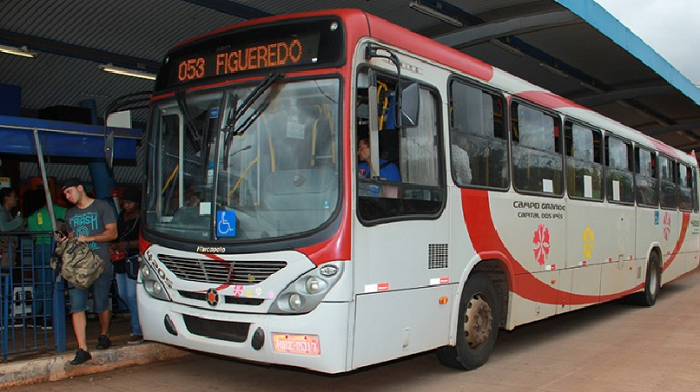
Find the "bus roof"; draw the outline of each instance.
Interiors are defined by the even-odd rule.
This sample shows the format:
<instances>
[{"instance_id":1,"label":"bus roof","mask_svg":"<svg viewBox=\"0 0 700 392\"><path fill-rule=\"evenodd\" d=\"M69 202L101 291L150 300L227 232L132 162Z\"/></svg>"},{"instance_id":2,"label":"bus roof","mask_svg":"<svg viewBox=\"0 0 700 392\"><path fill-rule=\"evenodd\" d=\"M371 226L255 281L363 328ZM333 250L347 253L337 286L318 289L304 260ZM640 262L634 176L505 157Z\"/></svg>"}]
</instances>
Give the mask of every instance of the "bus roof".
<instances>
[{"instance_id":1,"label":"bus roof","mask_svg":"<svg viewBox=\"0 0 700 392\"><path fill-rule=\"evenodd\" d=\"M650 148L654 148L667 155L696 166L698 161L691 155L670 146L641 132L631 128L520 78L497 68L469 55L381 18L357 9L332 9L311 12L279 15L249 20L245 22L225 27L180 43L171 50L177 49L220 34L243 28L289 20L327 16L337 16L348 24L348 34L355 38L370 37L384 43L407 51L415 55L435 62L450 70L464 74L495 87L507 93L557 111L563 114L614 133L619 136ZM357 27L359 20L366 21L363 27Z\"/></svg>"}]
</instances>

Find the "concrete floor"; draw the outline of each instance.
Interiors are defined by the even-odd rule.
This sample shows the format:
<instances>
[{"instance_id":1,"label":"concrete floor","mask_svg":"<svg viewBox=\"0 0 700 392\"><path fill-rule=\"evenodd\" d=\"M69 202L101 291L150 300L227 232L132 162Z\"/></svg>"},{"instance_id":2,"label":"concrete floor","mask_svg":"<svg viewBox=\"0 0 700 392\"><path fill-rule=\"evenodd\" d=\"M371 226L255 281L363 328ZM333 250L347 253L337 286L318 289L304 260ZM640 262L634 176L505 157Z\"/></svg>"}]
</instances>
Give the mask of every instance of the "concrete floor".
<instances>
[{"instance_id":1,"label":"concrete floor","mask_svg":"<svg viewBox=\"0 0 700 392\"><path fill-rule=\"evenodd\" d=\"M13 391L129 391L140 390L172 392L202 390L306 392L310 390L355 391L474 391L507 392L535 391L548 392L591 392L700 391L700 339L697 332L700 321L700 271L695 271L663 287L657 304L650 308L638 307L619 301L590 308L521 327L512 332L502 332L490 362L475 371L463 372L448 369L440 365L433 353L427 353L341 375L331 376L289 368L251 364L224 358L201 355L192 355L173 361L142 366L61 381L14 388Z\"/></svg>"}]
</instances>

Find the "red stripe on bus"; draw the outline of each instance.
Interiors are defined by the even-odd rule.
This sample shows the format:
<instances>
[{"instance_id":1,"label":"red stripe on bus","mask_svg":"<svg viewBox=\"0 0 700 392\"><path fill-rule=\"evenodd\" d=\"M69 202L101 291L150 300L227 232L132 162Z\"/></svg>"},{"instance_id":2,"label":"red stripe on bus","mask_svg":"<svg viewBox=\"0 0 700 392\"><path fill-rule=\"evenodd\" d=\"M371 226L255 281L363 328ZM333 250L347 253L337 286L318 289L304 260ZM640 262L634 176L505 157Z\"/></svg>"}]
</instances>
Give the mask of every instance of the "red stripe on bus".
<instances>
[{"instance_id":1,"label":"red stripe on bus","mask_svg":"<svg viewBox=\"0 0 700 392\"><path fill-rule=\"evenodd\" d=\"M396 26L386 20L370 14L366 14L370 27L372 37L382 41L389 42L400 43L401 48L405 49L414 54L435 60L438 63L461 71L469 75L480 79L484 81L489 81L493 78L494 72L494 67L474 57L468 55L448 46L438 43L431 39L420 35L416 35L409 30L400 26ZM410 36L410 40L405 38Z\"/></svg>"},{"instance_id":2,"label":"red stripe on bus","mask_svg":"<svg viewBox=\"0 0 700 392\"><path fill-rule=\"evenodd\" d=\"M683 212L682 224L679 236L671 255L668 259L664 264L662 268L662 272L666 270L674 260L683 244L686 234L689 223L690 217L690 213Z\"/></svg>"},{"instance_id":3,"label":"red stripe on bus","mask_svg":"<svg viewBox=\"0 0 700 392\"><path fill-rule=\"evenodd\" d=\"M541 281L519 263L512 255L502 241L493 223L488 193L483 191L462 189L462 198L463 214L470 238L476 251L480 256L493 255L501 255L511 276L507 277L511 283L511 291L528 300L548 304L560 304L562 299L566 299L566 305L585 305L615 299L635 292L644 287L643 283L632 288L621 292L607 295L590 295L576 294L554 288Z\"/></svg>"},{"instance_id":4,"label":"red stripe on bus","mask_svg":"<svg viewBox=\"0 0 700 392\"><path fill-rule=\"evenodd\" d=\"M201 254L204 256L216 261L222 262L225 261L224 259L219 256L215 254ZM219 286L214 288L217 291L221 291L231 286L229 285L231 284L223 284ZM208 290L202 290L199 292L205 292Z\"/></svg>"},{"instance_id":5,"label":"red stripe on bus","mask_svg":"<svg viewBox=\"0 0 700 392\"><path fill-rule=\"evenodd\" d=\"M516 96L525 99L551 109L556 109L564 107L569 107L583 109L587 111L591 111L590 109L582 106L572 101L547 91L523 91L514 95Z\"/></svg>"}]
</instances>

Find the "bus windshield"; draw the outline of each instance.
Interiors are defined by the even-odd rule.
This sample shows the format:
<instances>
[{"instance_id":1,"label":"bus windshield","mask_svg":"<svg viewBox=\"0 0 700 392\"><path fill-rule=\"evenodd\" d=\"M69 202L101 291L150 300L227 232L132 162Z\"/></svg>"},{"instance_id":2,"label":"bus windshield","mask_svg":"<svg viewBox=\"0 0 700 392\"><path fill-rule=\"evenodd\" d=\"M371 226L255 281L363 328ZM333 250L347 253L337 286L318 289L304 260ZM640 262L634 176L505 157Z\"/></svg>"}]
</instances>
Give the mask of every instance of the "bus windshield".
<instances>
[{"instance_id":1,"label":"bus windshield","mask_svg":"<svg viewBox=\"0 0 700 392\"><path fill-rule=\"evenodd\" d=\"M215 240L234 241L250 241L297 235L316 229L329 219L339 202L338 149L338 107L340 86L337 79L290 81L278 75L271 76L256 84L213 90L200 90L157 101L153 107L148 140L149 196L146 207L145 228L184 241L197 242Z\"/></svg>"}]
</instances>

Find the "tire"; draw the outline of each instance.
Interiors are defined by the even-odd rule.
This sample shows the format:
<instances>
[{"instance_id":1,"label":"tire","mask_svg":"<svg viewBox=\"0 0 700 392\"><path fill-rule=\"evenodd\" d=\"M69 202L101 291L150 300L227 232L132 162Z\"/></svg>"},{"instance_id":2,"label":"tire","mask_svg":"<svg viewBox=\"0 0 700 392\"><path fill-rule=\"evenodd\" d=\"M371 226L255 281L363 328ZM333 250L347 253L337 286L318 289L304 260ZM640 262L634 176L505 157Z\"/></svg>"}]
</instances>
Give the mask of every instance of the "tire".
<instances>
[{"instance_id":1,"label":"tire","mask_svg":"<svg viewBox=\"0 0 700 392\"><path fill-rule=\"evenodd\" d=\"M650 307L654 305L659 295L661 279L660 260L657 252L652 252L649 259L647 267L646 275L645 288L643 292L637 294L636 298L636 302L638 305Z\"/></svg>"},{"instance_id":2,"label":"tire","mask_svg":"<svg viewBox=\"0 0 700 392\"><path fill-rule=\"evenodd\" d=\"M460 302L456 346L445 346L437 349L437 357L442 364L448 367L465 370L476 369L487 362L492 351L497 337L499 326L499 306L495 288L488 276L484 274L478 273L469 278L465 285Z\"/></svg>"}]
</instances>

